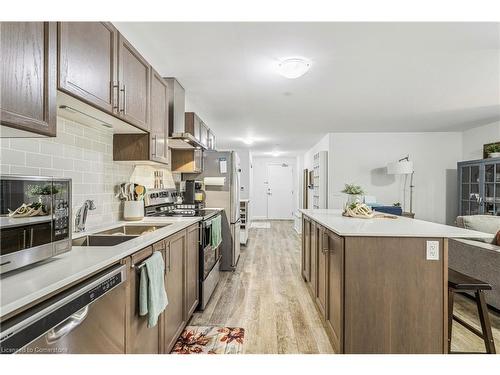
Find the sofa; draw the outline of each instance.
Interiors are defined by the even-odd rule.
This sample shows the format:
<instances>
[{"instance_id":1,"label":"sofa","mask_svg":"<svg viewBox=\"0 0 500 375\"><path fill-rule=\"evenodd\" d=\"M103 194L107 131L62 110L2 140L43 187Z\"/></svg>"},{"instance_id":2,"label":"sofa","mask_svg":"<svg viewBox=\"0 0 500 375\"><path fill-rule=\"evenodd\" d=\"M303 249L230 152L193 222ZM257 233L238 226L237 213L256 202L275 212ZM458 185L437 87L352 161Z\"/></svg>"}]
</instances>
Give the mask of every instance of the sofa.
<instances>
[{"instance_id":1,"label":"sofa","mask_svg":"<svg viewBox=\"0 0 500 375\"><path fill-rule=\"evenodd\" d=\"M491 284L493 289L490 291L484 291L487 304L500 311L500 246L496 245L493 238L481 240L455 239L449 241L449 267L470 276ZM487 215L475 215L473 216L459 216L456 220L456 225L463 228L474 230L491 234L495 236L500 229L500 217Z\"/></svg>"}]
</instances>

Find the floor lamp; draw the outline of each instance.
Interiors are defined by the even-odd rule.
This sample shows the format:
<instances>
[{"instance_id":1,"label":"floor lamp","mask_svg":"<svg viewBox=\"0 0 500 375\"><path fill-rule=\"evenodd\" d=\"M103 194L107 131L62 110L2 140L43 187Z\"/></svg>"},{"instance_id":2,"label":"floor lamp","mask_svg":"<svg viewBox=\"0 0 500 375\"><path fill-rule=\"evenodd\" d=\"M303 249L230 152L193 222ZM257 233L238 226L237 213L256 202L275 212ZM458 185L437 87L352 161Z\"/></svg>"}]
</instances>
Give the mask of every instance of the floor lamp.
<instances>
[{"instance_id":1,"label":"floor lamp","mask_svg":"<svg viewBox=\"0 0 500 375\"><path fill-rule=\"evenodd\" d=\"M413 214L413 190L415 186L413 184L413 179L414 173L413 162L409 160L409 155L399 160L396 162L392 162L387 165L387 173L394 175L405 175L404 194L404 207L406 204L406 179L408 175L411 175L410 182L410 211L409 209L410 214Z\"/></svg>"}]
</instances>

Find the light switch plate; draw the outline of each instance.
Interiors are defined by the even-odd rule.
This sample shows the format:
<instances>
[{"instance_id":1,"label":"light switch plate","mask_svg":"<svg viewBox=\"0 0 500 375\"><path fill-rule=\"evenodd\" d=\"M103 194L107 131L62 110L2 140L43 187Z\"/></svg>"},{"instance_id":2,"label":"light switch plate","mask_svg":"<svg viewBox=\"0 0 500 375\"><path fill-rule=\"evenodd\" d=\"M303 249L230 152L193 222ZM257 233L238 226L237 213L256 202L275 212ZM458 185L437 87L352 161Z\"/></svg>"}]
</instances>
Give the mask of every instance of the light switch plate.
<instances>
[{"instance_id":1,"label":"light switch plate","mask_svg":"<svg viewBox=\"0 0 500 375\"><path fill-rule=\"evenodd\" d=\"M426 244L426 259L429 260L439 260L439 241L427 241Z\"/></svg>"}]
</instances>

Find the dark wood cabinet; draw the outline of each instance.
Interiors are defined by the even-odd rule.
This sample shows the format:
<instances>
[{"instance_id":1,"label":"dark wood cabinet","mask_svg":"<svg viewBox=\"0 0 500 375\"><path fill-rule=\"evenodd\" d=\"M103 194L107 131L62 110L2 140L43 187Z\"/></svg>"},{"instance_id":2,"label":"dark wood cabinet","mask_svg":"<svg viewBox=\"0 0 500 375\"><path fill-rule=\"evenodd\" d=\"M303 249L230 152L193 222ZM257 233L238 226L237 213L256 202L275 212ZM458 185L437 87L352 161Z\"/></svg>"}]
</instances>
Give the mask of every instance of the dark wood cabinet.
<instances>
[{"instance_id":1,"label":"dark wood cabinet","mask_svg":"<svg viewBox=\"0 0 500 375\"><path fill-rule=\"evenodd\" d=\"M201 140L201 125L202 121L201 120L197 114L193 112L186 112L185 115L185 131L190 134L193 135L196 140L199 141Z\"/></svg>"},{"instance_id":2,"label":"dark wood cabinet","mask_svg":"<svg viewBox=\"0 0 500 375\"><path fill-rule=\"evenodd\" d=\"M173 235L166 240L165 251L166 274L165 279L167 294L169 302L164 314L164 328L163 337L164 351L168 353L170 352L177 339L182 332L186 322L185 303L185 263L186 241L186 231L182 231Z\"/></svg>"},{"instance_id":3,"label":"dark wood cabinet","mask_svg":"<svg viewBox=\"0 0 500 375\"><path fill-rule=\"evenodd\" d=\"M326 237L326 233L325 228L318 225L318 231L319 237L318 246L317 271L318 269L317 278L317 288L316 301L322 315L325 319L327 316L328 288L328 266L329 268L328 259L328 242L325 237Z\"/></svg>"},{"instance_id":4,"label":"dark wood cabinet","mask_svg":"<svg viewBox=\"0 0 500 375\"><path fill-rule=\"evenodd\" d=\"M199 227L197 223L187 228L186 267L186 315L186 322L193 313L198 305L199 299Z\"/></svg>"},{"instance_id":5,"label":"dark wood cabinet","mask_svg":"<svg viewBox=\"0 0 500 375\"><path fill-rule=\"evenodd\" d=\"M48 136L56 136L56 78L57 32L56 23L44 22L0 22L0 95L1 99L0 108L0 123L12 129L1 133L5 136L23 136L22 130Z\"/></svg>"},{"instance_id":6,"label":"dark wood cabinet","mask_svg":"<svg viewBox=\"0 0 500 375\"><path fill-rule=\"evenodd\" d=\"M200 127L200 143L206 148L208 148L208 143L209 129L207 125L203 122L201 122Z\"/></svg>"},{"instance_id":7,"label":"dark wood cabinet","mask_svg":"<svg viewBox=\"0 0 500 375\"><path fill-rule=\"evenodd\" d=\"M114 26L108 22L60 22L58 26L59 46L59 65L58 88L92 105L109 112L117 112L118 88L117 56L118 32Z\"/></svg>"},{"instance_id":8,"label":"dark wood cabinet","mask_svg":"<svg viewBox=\"0 0 500 375\"><path fill-rule=\"evenodd\" d=\"M201 173L203 170L203 151L195 149L173 149L171 156L171 168L172 172L193 173Z\"/></svg>"},{"instance_id":9,"label":"dark wood cabinet","mask_svg":"<svg viewBox=\"0 0 500 375\"><path fill-rule=\"evenodd\" d=\"M120 33L118 41L118 65L119 101L118 105L119 109L119 115L126 121L146 131L150 130L150 98L151 66L125 38Z\"/></svg>"},{"instance_id":10,"label":"dark wood cabinet","mask_svg":"<svg viewBox=\"0 0 500 375\"><path fill-rule=\"evenodd\" d=\"M150 328L147 325L148 320L147 316L139 316L139 295L140 275L137 266L153 254L153 247L149 246L133 254L127 262L130 268L127 290L128 300L127 306L126 339L126 353L139 354L159 354L159 339L160 325L154 327Z\"/></svg>"},{"instance_id":11,"label":"dark wood cabinet","mask_svg":"<svg viewBox=\"0 0 500 375\"><path fill-rule=\"evenodd\" d=\"M338 236L327 229L324 234L324 246L328 251L328 265L327 280L328 278L327 309L326 322L329 329L335 351L338 352L343 352L343 293L344 287L343 283L344 279L344 242L343 238Z\"/></svg>"},{"instance_id":12,"label":"dark wood cabinet","mask_svg":"<svg viewBox=\"0 0 500 375\"><path fill-rule=\"evenodd\" d=\"M317 297L317 293L318 267L317 269L318 261L318 228L317 224L312 220L310 223L310 268L309 287L313 295Z\"/></svg>"},{"instance_id":13,"label":"dark wood cabinet","mask_svg":"<svg viewBox=\"0 0 500 375\"><path fill-rule=\"evenodd\" d=\"M151 153L151 160L159 162L164 164L168 164L168 87L167 83L156 71L152 70L151 81L151 127L150 131Z\"/></svg>"},{"instance_id":14,"label":"dark wood cabinet","mask_svg":"<svg viewBox=\"0 0 500 375\"><path fill-rule=\"evenodd\" d=\"M303 223L302 228L303 226L302 245L302 260L301 265L302 271L302 275L305 281L308 282L310 281L310 247L311 243L310 238L311 223L309 219L303 216Z\"/></svg>"},{"instance_id":15,"label":"dark wood cabinet","mask_svg":"<svg viewBox=\"0 0 500 375\"><path fill-rule=\"evenodd\" d=\"M207 145L209 150L216 150L216 138L215 133L211 130L209 128L208 135L208 145Z\"/></svg>"}]
</instances>

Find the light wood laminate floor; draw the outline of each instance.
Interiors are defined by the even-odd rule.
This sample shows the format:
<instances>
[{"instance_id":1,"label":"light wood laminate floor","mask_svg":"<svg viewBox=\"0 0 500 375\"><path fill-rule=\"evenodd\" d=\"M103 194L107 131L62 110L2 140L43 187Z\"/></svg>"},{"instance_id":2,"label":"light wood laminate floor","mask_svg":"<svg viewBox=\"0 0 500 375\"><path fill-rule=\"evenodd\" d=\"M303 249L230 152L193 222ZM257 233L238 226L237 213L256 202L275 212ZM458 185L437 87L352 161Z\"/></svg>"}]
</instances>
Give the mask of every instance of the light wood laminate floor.
<instances>
[{"instance_id":1,"label":"light wood laminate floor","mask_svg":"<svg viewBox=\"0 0 500 375\"><path fill-rule=\"evenodd\" d=\"M334 353L324 327L300 273L300 237L294 232L292 221L272 221L270 229L251 229L247 246L242 248L239 264L235 272L223 272L220 282L205 311L195 313L189 324L194 325L229 326L246 328L244 353L280 354L307 353ZM452 349L460 351L484 351L483 341L454 321L452 343ZM474 302L462 296L456 296L455 312L468 321L480 328ZM497 351L500 351L500 313L489 312Z\"/></svg>"},{"instance_id":2,"label":"light wood laminate floor","mask_svg":"<svg viewBox=\"0 0 500 375\"><path fill-rule=\"evenodd\" d=\"M250 229L249 239L246 247L242 247L239 263L236 272L223 272L221 280L204 312L196 312L189 325L214 325L240 327L245 328L245 339L244 352L248 354L253 353L263 354L294 353L334 353L317 311L300 274L300 238L293 229L291 221L272 221L270 229Z\"/></svg>"}]
</instances>

